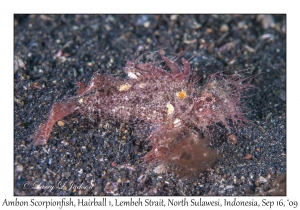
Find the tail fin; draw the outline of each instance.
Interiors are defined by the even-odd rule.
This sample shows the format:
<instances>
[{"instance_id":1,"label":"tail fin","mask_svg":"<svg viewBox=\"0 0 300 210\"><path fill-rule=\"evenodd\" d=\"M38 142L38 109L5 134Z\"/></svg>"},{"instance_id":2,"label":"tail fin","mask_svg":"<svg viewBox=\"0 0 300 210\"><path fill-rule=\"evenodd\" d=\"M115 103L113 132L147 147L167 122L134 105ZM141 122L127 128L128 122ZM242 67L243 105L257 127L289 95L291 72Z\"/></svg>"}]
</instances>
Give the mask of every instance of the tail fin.
<instances>
[{"instance_id":1,"label":"tail fin","mask_svg":"<svg viewBox=\"0 0 300 210\"><path fill-rule=\"evenodd\" d=\"M45 123L41 124L37 131L33 134L32 138L34 143L34 145L41 145L46 144L52 130L53 125L59 120L68 115L74 112L77 108L77 106L76 102L66 103L68 102L64 102L60 103L57 103L53 105L49 115L48 119Z\"/></svg>"}]
</instances>

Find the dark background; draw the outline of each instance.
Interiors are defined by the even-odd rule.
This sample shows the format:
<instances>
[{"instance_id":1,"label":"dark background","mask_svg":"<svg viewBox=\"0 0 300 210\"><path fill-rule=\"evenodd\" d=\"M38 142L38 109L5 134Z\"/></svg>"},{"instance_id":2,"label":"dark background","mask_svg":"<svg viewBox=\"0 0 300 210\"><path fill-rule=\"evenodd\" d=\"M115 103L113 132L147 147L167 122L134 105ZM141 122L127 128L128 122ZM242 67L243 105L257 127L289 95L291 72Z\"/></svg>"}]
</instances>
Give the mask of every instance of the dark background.
<instances>
[{"instance_id":1,"label":"dark background","mask_svg":"<svg viewBox=\"0 0 300 210\"><path fill-rule=\"evenodd\" d=\"M285 187L286 159L286 16L281 14L271 15L159 15L153 14L143 15L14 15L14 195L277 195ZM204 171L194 178L180 179L177 174L167 172L160 174L153 172L155 165L145 164L142 158L149 149L145 140L134 135L134 128L120 122L115 122L109 119L100 119L93 122L78 114L72 114L64 119L65 126L54 125L48 145L33 147L30 138L41 122L45 121L53 103L75 95L76 89L75 82L79 81L87 83L94 72L107 73L123 77L123 68L128 60L132 60L139 50L146 51L158 51L168 56L182 56L186 58L195 57L190 61L193 71L201 77L206 78L209 74L222 70L237 70L248 69L252 75L257 75L252 82L257 88L252 97L248 98L246 107L249 112L248 118L254 123L235 131L239 142L235 145L228 144L226 136L221 129L216 129L211 138L211 146L218 150L223 157L214 167ZM61 183L67 183L63 189L32 189L34 181L42 186L57 186ZM92 186L91 189L68 189L73 181L77 185ZM279 190L275 187L280 182Z\"/></svg>"}]
</instances>

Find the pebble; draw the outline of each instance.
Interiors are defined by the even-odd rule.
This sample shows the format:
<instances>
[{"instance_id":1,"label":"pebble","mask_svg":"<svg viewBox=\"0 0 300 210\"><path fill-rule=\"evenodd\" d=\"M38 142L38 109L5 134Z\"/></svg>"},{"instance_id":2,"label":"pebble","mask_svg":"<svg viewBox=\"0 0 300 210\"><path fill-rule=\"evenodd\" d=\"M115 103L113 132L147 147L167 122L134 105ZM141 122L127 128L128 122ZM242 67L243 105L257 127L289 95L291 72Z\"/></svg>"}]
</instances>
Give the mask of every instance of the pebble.
<instances>
[{"instance_id":1,"label":"pebble","mask_svg":"<svg viewBox=\"0 0 300 210\"><path fill-rule=\"evenodd\" d=\"M206 33L212 33L213 30L211 28L207 28L206 31Z\"/></svg>"},{"instance_id":2,"label":"pebble","mask_svg":"<svg viewBox=\"0 0 300 210\"><path fill-rule=\"evenodd\" d=\"M228 31L229 29L228 25L227 24L223 24L220 28L220 31L223 32L223 33Z\"/></svg>"},{"instance_id":3,"label":"pebble","mask_svg":"<svg viewBox=\"0 0 300 210\"><path fill-rule=\"evenodd\" d=\"M246 25L245 21L241 21L239 22L238 23L238 28L241 29L245 27Z\"/></svg>"},{"instance_id":4,"label":"pebble","mask_svg":"<svg viewBox=\"0 0 300 210\"><path fill-rule=\"evenodd\" d=\"M150 21L147 21L144 23L144 27L147 28L150 26Z\"/></svg>"},{"instance_id":5,"label":"pebble","mask_svg":"<svg viewBox=\"0 0 300 210\"><path fill-rule=\"evenodd\" d=\"M69 144L69 142L65 140L61 141L62 144L66 146L70 145Z\"/></svg>"},{"instance_id":6,"label":"pebble","mask_svg":"<svg viewBox=\"0 0 300 210\"><path fill-rule=\"evenodd\" d=\"M252 154L249 154L245 156L244 159L247 160L251 159L252 158Z\"/></svg>"},{"instance_id":7,"label":"pebble","mask_svg":"<svg viewBox=\"0 0 300 210\"><path fill-rule=\"evenodd\" d=\"M25 65L22 59L17 56L15 56L14 59L14 74L18 69L26 67L25 66Z\"/></svg>"},{"instance_id":8,"label":"pebble","mask_svg":"<svg viewBox=\"0 0 300 210\"><path fill-rule=\"evenodd\" d=\"M255 49L247 45L245 45L246 50L251 53L255 53Z\"/></svg>"},{"instance_id":9,"label":"pebble","mask_svg":"<svg viewBox=\"0 0 300 210\"><path fill-rule=\"evenodd\" d=\"M194 20L191 26L193 29L199 29L203 26L202 25L195 21Z\"/></svg>"},{"instance_id":10,"label":"pebble","mask_svg":"<svg viewBox=\"0 0 300 210\"><path fill-rule=\"evenodd\" d=\"M274 35L272 34L264 34L260 36L260 39L265 40L267 39L274 40Z\"/></svg>"},{"instance_id":11,"label":"pebble","mask_svg":"<svg viewBox=\"0 0 300 210\"><path fill-rule=\"evenodd\" d=\"M177 19L178 15L171 15L170 18L171 21L175 21Z\"/></svg>"},{"instance_id":12,"label":"pebble","mask_svg":"<svg viewBox=\"0 0 300 210\"><path fill-rule=\"evenodd\" d=\"M238 140L237 136L233 134L229 134L227 137L230 143L234 145L236 144Z\"/></svg>"},{"instance_id":13,"label":"pebble","mask_svg":"<svg viewBox=\"0 0 300 210\"><path fill-rule=\"evenodd\" d=\"M16 170L16 171L20 172L24 170L22 169L25 168L21 165L17 165Z\"/></svg>"},{"instance_id":14,"label":"pebble","mask_svg":"<svg viewBox=\"0 0 300 210\"><path fill-rule=\"evenodd\" d=\"M258 186L261 184L268 182L267 181L267 179L262 176L261 176L255 181L255 185Z\"/></svg>"},{"instance_id":15,"label":"pebble","mask_svg":"<svg viewBox=\"0 0 300 210\"><path fill-rule=\"evenodd\" d=\"M258 15L257 17L257 21L261 22L261 24L262 28L266 30L267 29L271 27L273 27L271 28L275 27L275 23L272 15L268 14L266 15Z\"/></svg>"},{"instance_id":16,"label":"pebble","mask_svg":"<svg viewBox=\"0 0 300 210\"><path fill-rule=\"evenodd\" d=\"M58 126L62 127L66 124L62 121L59 121L57 122Z\"/></svg>"}]
</instances>

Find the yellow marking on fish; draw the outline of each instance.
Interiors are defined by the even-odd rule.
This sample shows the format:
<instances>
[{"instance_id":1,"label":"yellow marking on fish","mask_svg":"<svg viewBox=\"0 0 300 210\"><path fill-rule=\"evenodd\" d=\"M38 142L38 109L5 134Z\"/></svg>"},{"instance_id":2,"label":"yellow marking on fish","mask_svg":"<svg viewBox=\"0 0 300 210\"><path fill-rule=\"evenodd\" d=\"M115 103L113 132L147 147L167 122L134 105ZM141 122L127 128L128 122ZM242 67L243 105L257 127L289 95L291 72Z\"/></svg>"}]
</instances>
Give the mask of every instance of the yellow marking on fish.
<instances>
[{"instance_id":1,"label":"yellow marking on fish","mask_svg":"<svg viewBox=\"0 0 300 210\"><path fill-rule=\"evenodd\" d=\"M174 106L172 104L168 103L167 105L168 111L167 111L169 115L173 114L174 110Z\"/></svg>"},{"instance_id":2,"label":"yellow marking on fish","mask_svg":"<svg viewBox=\"0 0 300 210\"><path fill-rule=\"evenodd\" d=\"M119 91L126 91L130 89L131 87L131 85L129 84L122 84L121 86L120 84Z\"/></svg>"},{"instance_id":3,"label":"yellow marking on fish","mask_svg":"<svg viewBox=\"0 0 300 210\"><path fill-rule=\"evenodd\" d=\"M177 96L181 99L183 99L187 97L186 92L183 90L181 90L181 91L177 93Z\"/></svg>"}]
</instances>

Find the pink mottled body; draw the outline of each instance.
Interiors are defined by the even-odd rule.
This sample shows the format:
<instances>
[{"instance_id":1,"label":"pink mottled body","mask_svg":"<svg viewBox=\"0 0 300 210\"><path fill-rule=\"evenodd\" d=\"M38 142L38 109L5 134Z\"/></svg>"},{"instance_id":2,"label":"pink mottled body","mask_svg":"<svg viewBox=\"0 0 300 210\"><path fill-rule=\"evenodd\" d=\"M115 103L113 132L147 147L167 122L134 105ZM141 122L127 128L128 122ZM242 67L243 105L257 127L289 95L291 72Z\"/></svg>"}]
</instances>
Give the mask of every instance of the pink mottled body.
<instances>
[{"instance_id":1,"label":"pink mottled body","mask_svg":"<svg viewBox=\"0 0 300 210\"><path fill-rule=\"evenodd\" d=\"M187 60L182 58L183 68L173 60L163 56L162 58L171 71L171 73L162 67L158 66L151 62L140 63L128 61L124 69L128 76L127 80L116 78L112 76L95 74L87 85L78 82L78 88L77 96L70 99L65 102L54 104L48 119L36 132L33 137L35 145L45 144L50 135L51 129L55 122L77 110L81 113L90 118L108 117L113 119L125 121L138 119L146 123L153 124L156 128L151 134L148 139L153 149L145 156L145 160L161 160L172 154L172 148L176 147L174 139L195 137L193 128L197 128L203 131L207 131L209 126L214 125L220 122L229 130L228 120L231 120L233 125L240 125L246 122L242 108L241 100L244 91L252 87L247 79L238 74L226 76L219 72L210 76L206 84L200 88L196 86L197 78L190 76L190 66ZM185 135L188 130L190 134Z\"/></svg>"}]
</instances>

